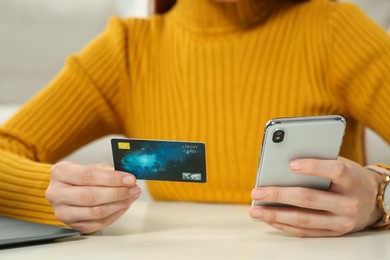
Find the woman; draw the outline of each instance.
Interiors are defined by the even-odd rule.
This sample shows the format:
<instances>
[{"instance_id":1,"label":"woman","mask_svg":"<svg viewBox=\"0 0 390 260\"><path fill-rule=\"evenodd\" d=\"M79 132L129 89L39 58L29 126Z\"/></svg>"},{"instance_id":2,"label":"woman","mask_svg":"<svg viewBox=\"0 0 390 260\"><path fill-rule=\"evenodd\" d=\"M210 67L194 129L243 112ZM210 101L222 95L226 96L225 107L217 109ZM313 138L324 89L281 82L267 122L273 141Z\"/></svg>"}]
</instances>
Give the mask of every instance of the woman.
<instances>
[{"instance_id":1,"label":"woman","mask_svg":"<svg viewBox=\"0 0 390 260\"><path fill-rule=\"evenodd\" d=\"M390 116L387 105L390 94L390 40L387 34L367 18L355 6L323 0L301 1L277 0L224 0L180 0L167 12L145 20L112 18L105 32L78 54L69 58L63 71L38 95L27 104L1 128L0 175L5 190L1 192L1 214L55 224L63 223L87 233L103 228L118 219L141 194L134 176L113 170L112 166L105 164L85 166L63 161L51 165L79 147L103 135L114 133L137 138L198 141L205 142L207 147L208 180L206 184L148 182L149 190L154 199L235 203L249 203L253 199L266 202L278 202L299 206L290 208L250 207L250 217L262 219L273 227L298 236L337 236L362 230L380 221L382 214L376 202L376 197L382 176L364 167L362 131L364 126L369 126L390 142L387 120ZM324 114L340 114L347 119L347 129L341 153L343 157L333 161L309 159L292 161L290 167L297 174L321 176L333 180L329 192L299 188L270 187L253 189L264 123L270 118ZM46 195L53 208L44 198L46 188Z\"/></svg>"}]
</instances>

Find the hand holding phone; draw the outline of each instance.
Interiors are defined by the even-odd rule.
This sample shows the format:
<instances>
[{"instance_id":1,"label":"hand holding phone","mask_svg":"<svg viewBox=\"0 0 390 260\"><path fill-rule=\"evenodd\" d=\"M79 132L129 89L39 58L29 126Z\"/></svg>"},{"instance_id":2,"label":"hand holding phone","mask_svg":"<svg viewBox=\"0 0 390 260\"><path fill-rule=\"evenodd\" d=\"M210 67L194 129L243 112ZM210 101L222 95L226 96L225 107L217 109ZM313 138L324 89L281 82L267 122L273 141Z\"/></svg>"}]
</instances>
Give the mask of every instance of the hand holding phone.
<instances>
[{"instance_id":1,"label":"hand holding phone","mask_svg":"<svg viewBox=\"0 0 390 260\"><path fill-rule=\"evenodd\" d=\"M342 116L334 115L329 116L300 117L286 118L279 118L271 120L266 124L257 173L256 187L261 186L276 186L303 187L326 190L330 187L330 180L328 179L315 176L305 176L294 173L290 171L289 166L290 162L295 159L313 158L320 159L337 159L344 134L346 122ZM253 205L269 205L269 204L253 201Z\"/></svg>"}]
</instances>

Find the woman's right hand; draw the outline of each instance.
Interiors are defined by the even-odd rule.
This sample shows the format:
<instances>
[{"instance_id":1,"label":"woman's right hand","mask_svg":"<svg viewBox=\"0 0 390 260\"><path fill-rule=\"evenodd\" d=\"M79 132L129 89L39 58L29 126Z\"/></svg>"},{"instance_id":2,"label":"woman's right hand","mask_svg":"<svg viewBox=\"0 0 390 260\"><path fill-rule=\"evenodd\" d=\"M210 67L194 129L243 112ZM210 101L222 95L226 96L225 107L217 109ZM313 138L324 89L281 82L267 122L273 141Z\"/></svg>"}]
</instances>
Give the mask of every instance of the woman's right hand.
<instances>
[{"instance_id":1,"label":"woman's right hand","mask_svg":"<svg viewBox=\"0 0 390 260\"><path fill-rule=\"evenodd\" d=\"M71 162L64 161L56 164L51 168L50 183L46 191L46 197L52 205L56 216L59 220L84 234L88 234L101 229L113 223L128 210L132 203L141 196L141 189L137 186L135 176L131 174L114 170L113 165L104 163L96 165L85 166L76 164Z\"/></svg>"}]
</instances>

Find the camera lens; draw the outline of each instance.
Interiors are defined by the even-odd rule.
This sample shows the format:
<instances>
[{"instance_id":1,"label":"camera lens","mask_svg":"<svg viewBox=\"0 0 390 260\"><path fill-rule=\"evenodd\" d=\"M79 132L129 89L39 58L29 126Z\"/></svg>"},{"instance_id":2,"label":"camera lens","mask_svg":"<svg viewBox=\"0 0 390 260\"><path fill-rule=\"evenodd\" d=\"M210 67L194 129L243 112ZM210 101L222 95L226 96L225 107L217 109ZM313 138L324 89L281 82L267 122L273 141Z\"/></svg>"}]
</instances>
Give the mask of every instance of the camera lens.
<instances>
[{"instance_id":1,"label":"camera lens","mask_svg":"<svg viewBox=\"0 0 390 260\"><path fill-rule=\"evenodd\" d=\"M277 130L273 133L273 137L272 138L273 142L278 143L282 142L284 140L284 136L285 134L284 130L279 129Z\"/></svg>"}]
</instances>

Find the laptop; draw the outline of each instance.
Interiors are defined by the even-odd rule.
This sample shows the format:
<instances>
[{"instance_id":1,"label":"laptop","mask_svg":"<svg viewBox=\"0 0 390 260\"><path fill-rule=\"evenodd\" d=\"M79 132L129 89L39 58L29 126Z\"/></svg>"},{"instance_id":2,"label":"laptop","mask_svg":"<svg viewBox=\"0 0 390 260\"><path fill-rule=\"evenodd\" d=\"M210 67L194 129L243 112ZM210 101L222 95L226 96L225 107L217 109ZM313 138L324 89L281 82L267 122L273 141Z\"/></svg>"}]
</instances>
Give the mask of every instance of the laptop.
<instances>
[{"instance_id":1,"label":"laptop","mask_svg":"<svg viewBox=\"0 0 390 260\"><path fill-rule=\"evenodd\" d=\"M35 223L4 217L0 217L0 247L19 245L21 244L36 243L51 241L56 239L79 235L81 233L78 231L61 227Z\"/></svg>"}]
</instances>

